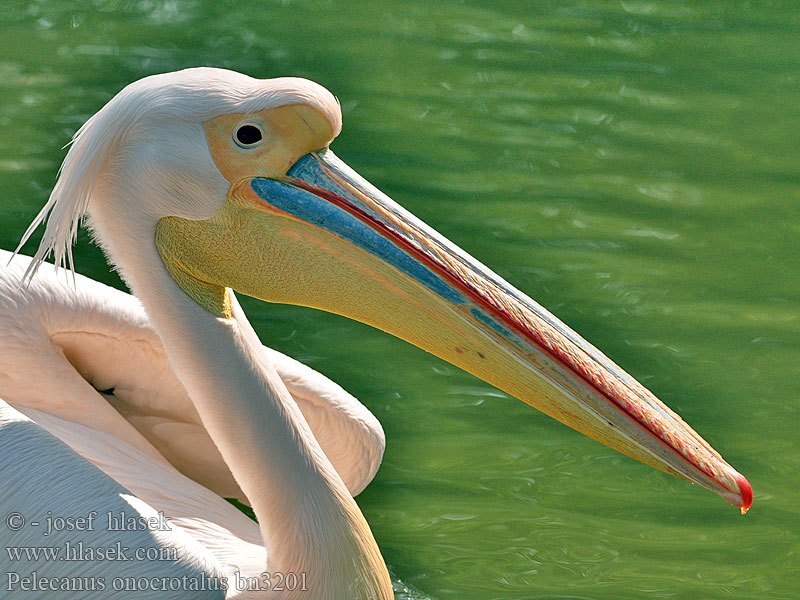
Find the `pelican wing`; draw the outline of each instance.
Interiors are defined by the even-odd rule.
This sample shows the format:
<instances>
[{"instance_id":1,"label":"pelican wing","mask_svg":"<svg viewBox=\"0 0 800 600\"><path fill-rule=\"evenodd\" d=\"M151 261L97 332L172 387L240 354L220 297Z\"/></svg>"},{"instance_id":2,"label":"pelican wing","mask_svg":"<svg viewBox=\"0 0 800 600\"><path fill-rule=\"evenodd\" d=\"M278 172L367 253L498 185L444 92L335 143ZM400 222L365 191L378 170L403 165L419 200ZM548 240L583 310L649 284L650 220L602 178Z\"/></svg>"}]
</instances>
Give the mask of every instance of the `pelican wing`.
<instances>
[{"instance_id":1,"label":"pelican wing","mask_svg":"<svg viewBox=\"0 0 800 600\"><path fill-rule=\"evenodd\" d=\"M25 290L18 284L31 259L17 255L0 274L0 357L4 363L4 380L0 382L0 393L14 406L27 407L107 433L152 458L165 459L179 471L220 495L247 501L205 429L183 385L172 370L161 343L139 301L130 295L77 274L74 280L63 269L40 269ZM382 458L385 440L381 425L368 409L334 382L305 365L264 346L263 360L274 365L322 446L352 494L358 494L374 476ZM12 253L0 250L0 261L8 263ZM121 415L134 427L124 427L117 415Z\"/></svg>"},{"instance_id":2,"label":"pelican wing","mask_svg":"<svg viewBox=\"0 0 800 600\"><path fill-rule=\"evenodd\" d=\"M32 592L23 588L22 577L50 578L83 588L82 598L153 598L153 590L116 591L113 582L119 578L207 582L204 589L191 597L204 598L225 598L220 582L226 577L223 565L198 537L190 534L185 527L160 516L169 517L176 505L157 507L87 460L65 443L4 401L0 399L0 470L3 474L3 493L0 499L0 510L6 520L2 535L5 550L0 557L0 564L11 578L3 588L16 598L15 590L26 598L51 598L53 593L47 589ZM100 435L83 426L49 416L49 425L71 431L73 440L83 437L84 444L94 446L94 452L110 452L111 460L103 459L106 466L127 464L127 469L139 472L139 480L144 480L142 469L150 469L153 460L124 444L115 452L107 434ZM177 483L178 472L164 464L164 471L155 470L156 480L168 485ZM159 594L158 598L184 598L187 591L181 589ZM134 528L128 519L142 519L152 525L147 528ZM75 571L75 564L80 564L79 578ZM173 475L165 477L170 468Z\"/></svg>"}]
</instances>

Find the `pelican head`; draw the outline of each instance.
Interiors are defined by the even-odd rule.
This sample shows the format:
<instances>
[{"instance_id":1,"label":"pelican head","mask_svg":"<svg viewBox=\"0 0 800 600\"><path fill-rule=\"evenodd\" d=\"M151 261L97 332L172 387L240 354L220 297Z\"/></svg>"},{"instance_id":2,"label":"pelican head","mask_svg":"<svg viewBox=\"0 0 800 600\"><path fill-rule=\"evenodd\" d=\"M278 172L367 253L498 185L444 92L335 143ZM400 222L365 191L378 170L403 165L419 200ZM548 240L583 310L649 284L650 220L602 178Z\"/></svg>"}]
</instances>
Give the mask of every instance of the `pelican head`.
<instances>
[{"instance_id":1,"label":"pelican head","mask_svg":"<svg viewBox=\"0 0 800 600\"><path fill-rule=\"evenodd\" d=\"M328 147L341 129L341 112L337 99L321 85L297 77L260 80L222 69L198 68L147 77L126 87L78 131L53 194L29 231L51 214L37 260L52 248L57 262L66 260L79 218L89 209L91 223L114 263L124 263L114 239L133 236L139 245L155 244L164 266L183 291L218 318L231 318L231 289L265 301L312 307L350 317L400 337L465 370L581 432L640 461L708 488L745 511L753 500L749 483L695 432L645 388L557 318L391 200L340 161ZM133 190L121 204L116 189ZM111 221L120 225L105 235Z\"/></svg>"},{"instance_id":2,"label":"pelican head","mask_svg":"<svg viewBox=\"0 0 800 600\"><path fill-rule=\"evenodd\" d=\"M235 318L233 290L265 301L314 307L364 322L410 342L488 382L575 429L642 462L701 485L746 512L752 501L750 484L681 419L639 383L553 315L388 198L340 161L328 148L341 129L341 113L336 97L318 84L295 78L259 80L226 70L202 68L148 77L126 87L77 133L50 201L32 227L51 214L37 260L52 248L58 261L69 259L69 246L79 219L88 209L96 235L116 265L128 265L138 260L140 271L166 269L172 280L195 303L222 321ZM121 268L133 290L138 293L133 269Z\"/></svg>"}]
</instances>

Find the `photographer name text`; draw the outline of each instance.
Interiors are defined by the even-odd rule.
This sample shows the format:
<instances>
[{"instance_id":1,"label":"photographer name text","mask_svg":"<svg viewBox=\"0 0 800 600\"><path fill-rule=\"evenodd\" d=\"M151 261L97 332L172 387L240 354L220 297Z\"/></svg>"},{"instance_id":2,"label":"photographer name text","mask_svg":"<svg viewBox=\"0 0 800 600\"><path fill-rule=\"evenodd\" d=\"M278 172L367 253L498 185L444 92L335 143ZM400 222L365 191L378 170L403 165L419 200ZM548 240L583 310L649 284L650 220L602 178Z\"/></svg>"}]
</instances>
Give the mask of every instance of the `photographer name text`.
<instances>
[{"instance_id":1,"label":"photographer name text","mask_svg":"<svg viewBox=\"0 0 800 600\"><path fill-rule=\"evenodd\" d=\"M9 513L5 519L7 528L12 531L20 531L26 527L42 529L44 537L50 536L53 532L90 532L99 530L110 531L172 531L166 516L161 512L152 517L144 517L135 512L128 512L124 511L111 511L102 514L96 511L92 511L84 515L74 516L55 516L50 512L41 520L28 520L22 513L16 512Z\"/></svg>"}]
</instances>

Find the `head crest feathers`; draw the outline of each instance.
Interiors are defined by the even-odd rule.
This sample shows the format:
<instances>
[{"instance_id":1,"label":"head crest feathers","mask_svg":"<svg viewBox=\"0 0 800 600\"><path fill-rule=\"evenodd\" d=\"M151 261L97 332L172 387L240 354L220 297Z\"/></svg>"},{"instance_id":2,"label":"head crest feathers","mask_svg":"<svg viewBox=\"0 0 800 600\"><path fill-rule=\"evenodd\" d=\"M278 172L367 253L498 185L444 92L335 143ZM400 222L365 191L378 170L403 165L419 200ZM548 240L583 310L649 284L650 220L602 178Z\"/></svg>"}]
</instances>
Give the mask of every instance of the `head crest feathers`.
<instances>
[{"instance_id":1,"label":"head crest feathers","mask_svg":"<svg viewBox=\"0 0 800 600\"><path fill-rule=\"evenodd\" d=\"M23 277L23 282L28 284L43 261L52 252L55 264L74 272L72 249L80 223L87 210L94 185L103 167L104 160L114 145L114 129L104 126L102 113L98 113L89 119L76 133L68 145L69 150L59 170L57 181L46 203L26 230L15 252L17 254L41 223L47 221L45 231L38 248Z\"/></svg>"}]
</instances>

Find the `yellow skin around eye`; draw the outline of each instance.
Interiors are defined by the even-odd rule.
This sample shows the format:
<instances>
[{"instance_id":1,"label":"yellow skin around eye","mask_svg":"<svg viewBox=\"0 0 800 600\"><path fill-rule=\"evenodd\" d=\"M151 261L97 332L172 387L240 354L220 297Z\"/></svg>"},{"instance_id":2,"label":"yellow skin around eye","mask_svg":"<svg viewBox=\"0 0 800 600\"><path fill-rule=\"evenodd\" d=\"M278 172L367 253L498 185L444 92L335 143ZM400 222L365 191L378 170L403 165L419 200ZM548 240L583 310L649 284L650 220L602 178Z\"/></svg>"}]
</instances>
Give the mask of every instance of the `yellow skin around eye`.
<instances>
[{"instance_id":1,"label":"yellow skin around eye","mask_svg":"<svg viewBox=\"0 0 800 600\"><path fill-rule=\"evenodd\" d=\"M335 135L333 127L324 116L310 106L299 104L285 106L249 114L239 113L219 116L204 124L208 145L215 164L223 175L232 185L244 179L256 177L273 177L283 175L304 154L327 147ZM258 124L264 132L263 141L251 147L243 148L234 141L234 131L240 123Z\"/></svg>"},{"instance_id":2,"label":"yellow skin around eye","mask_svg":"<svg viewBox=\"0 0 800 600\"><path fill-rule=\"evenodd\" d=\"M327 147L337 132L332 124L318 111L308 105L296 104L247 114L241 113L222 115L206 122L204 127L210 152L216 166L231 185L225 205L213 216L203 221L193 221L176 217L161 218L156 229L156 245L169 273L184 291L202 306L218 317L232 318L230 292L224 284L208 281L203 275L211 256L217 264L236 261L236 247L230 248L231 240L247 238L240 225L248 220L232 217L244 208L234 191L246 180L256 177L275 177L285 175L289 168L304 154ZM263 141L244 149L234 141L236 127L243 123L258 124L264 133ZM248 208L260 210L254 205Z\"/></svg>"}]
</instances>

